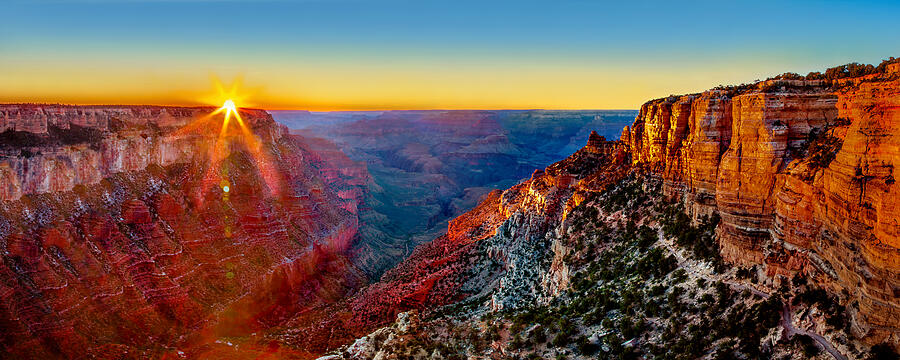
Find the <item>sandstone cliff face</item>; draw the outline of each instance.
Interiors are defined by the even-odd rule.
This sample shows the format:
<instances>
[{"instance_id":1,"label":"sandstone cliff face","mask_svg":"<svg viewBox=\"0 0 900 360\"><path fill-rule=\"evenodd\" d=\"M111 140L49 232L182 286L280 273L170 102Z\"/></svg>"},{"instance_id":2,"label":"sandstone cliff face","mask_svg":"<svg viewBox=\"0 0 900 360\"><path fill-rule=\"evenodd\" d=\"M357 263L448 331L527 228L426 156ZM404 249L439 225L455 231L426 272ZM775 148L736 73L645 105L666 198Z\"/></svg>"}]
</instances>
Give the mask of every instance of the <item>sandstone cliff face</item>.
<instances>
[{"instance_id":1,"label":"sandstone cliff face","mask_svg":"<svg viewBox=\"0 0 900 360\"><path fill-rule=\"evenodd\" d=\"M222 119L210 119L199 109L157 108L103 109L66 107L62 116L51 106L26 112L4 105L4 125L0 174L4 190L0 204L0 328L1 352L19 358L79 357L89 353L101 358L154 357L179 352L193 358L209 355L211 341L220 336L243 336L276 325L304 307L337 301L366 280L343 256L357 233L353 192L340 195L338 190L353 188L326 174L327 166L298 139L288 136L264 111L241 111L254 135L250 139L235 130L218 139ZM81 142L63 141L67 131L96 130ZM22 138L33 143L22 147Z\"/></svg>"},{"instance_id":2,"label":"sandstone cliff face","mask_svg":"<svg viewBox=\"0 0 900 360\"><path fill-rule=\"evenodd\" d=\"M124 106L77 106L61 105L12 104L0 106L0 133L8 130L41 134L47 134L51 128L69 129L73 126L105 130L119 122L142 125L150 123L163 127L184 125L194 120L200 115L209 113L210 108L196 107Z\"/></svg>"},{"instance_id":3,"label":"sandstone cliff face","mask_svg":"<svg viewBox=\"0 0 900 360\"><path fill-rule=\"evenodd\" d=\"M897 73L890 71L855 81L791 80L771 80L738 90L711 90L703 93L655 100L646 103L632 126L625 128L622 137L633 153L633 163L664 178L666 194L683 200L686 211L696 219L715 212L722 218L717 233L723 258L743 266L761 265L776 282L799 273L809 274L843 295L856 313L855 329L873 342L885 340L900 342L900 225L897 212L900 190L895 184L894 162L900 161L900 81Z\"/></svg>"}]
</instances>

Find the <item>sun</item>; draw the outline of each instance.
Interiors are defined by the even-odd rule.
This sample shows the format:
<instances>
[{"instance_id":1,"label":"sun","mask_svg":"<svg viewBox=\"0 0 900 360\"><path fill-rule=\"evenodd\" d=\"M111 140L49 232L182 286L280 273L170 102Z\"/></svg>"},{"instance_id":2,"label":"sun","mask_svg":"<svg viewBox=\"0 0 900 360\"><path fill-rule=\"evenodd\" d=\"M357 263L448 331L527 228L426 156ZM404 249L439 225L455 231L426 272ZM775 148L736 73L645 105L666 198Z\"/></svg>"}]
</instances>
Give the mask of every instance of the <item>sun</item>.
<instances>
[{"instance_id":1,"label":"sun","mask_svg":"<svg viewBox=\"0 0 900 360\"><path fill-rule=\"evenodd\" d=\"M212 105L216 105L223 104L224 107L229 101L240 106L240 105L247 106L249 99L256 90L248 89L243 86L244 83L243 76L237 75L228 82L223 82L218 75L211 73L209 79L212 87L214 91L201 98L201 102Z\"/></svg>"},{"instance_id":2,"label":"sun","mask_svg":"<svg viewBox=\"0 0 900 360\"><path fill-rule=\"evenodd\" d=\"M254 114L258 114L259 110L248 110L246 100L248 94L240 89L241 77L236 78L228 87L224 86L214 74L211 78L217 94L209 97L203 102L207 104L222 104L218 108L202 117L201 121L196 121L196 125L192 126L190 131L209 131L210 122L218 122L221 116L221 129L218 136L209 149L209 165L203 177L203 188L216 188L226 201L239 183L236 179L229 177L225 162L233 151L242 151L247 153L253 160L256 166L258 175L263 181L267 190L277 194L281 188L281 180L266 148L261 138L253 133L252 124L257 121ZM248 116L248 122L241 116L242 109L244 116ZM231 125L232 119L236 121L238 126Z\"/></svg>"},{"instance_id":3,"label":"sun","mask_svg":"<svg viewBox=\"0 0 900 360\"><path fill-rule=\"evenodd\" d=\"M239 113L238 108L235 103L232 99L226 99L221 107L214 111L211 115L219 114L224 112L224 118L220 134L220 137L226 133L230 120L233 116L237 120L242 130L247 130Z\"/></svg>"},{"instance_id":4,"label":"sun","mask_svg":"<svg viewBox=\"0 0 900 360\"><path fill-rule=\"evenodd\" d=\"M232 99L228 99L224 101L222 108L232 112L236 112L236 106L233 100Z\"/></svg>"}]
</instances>

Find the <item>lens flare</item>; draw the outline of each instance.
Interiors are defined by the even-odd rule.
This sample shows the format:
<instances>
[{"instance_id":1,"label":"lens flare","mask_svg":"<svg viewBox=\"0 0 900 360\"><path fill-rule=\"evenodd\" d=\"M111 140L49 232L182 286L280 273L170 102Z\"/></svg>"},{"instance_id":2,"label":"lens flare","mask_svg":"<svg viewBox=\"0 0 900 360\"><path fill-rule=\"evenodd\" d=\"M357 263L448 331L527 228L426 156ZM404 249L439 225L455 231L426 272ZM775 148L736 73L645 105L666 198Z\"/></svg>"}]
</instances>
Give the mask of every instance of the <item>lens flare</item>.
<instances>
[{"instance_id":1,"label":"lens flare","mask_svg":"<svg viewBox=\"0 0 900 360\"><path fill-rule=\"evenodd\" d=\"M282 181L278 172L275 168L266 147L263 142L252 130L261 110L249 109L242 107L245 97L239 90L240 79L236 79L227 90L217 78L213 77L213 84L218 96L211 97L217 101L221 106L185 127L181 131L186 134L201 134L208 137L221 120L221 127L208 153L208 166L202 181L202 193L217 186L224 201L228 202L237 185L236 180L228 174L226 160L235 149L240 149L250 155L257 170L257 174L265 185L266 191L276 195L280 192ZM198 207L203 205L203 196L196 198ZM245 177L244 181L253 181Z\"/></svg>"},{"instance_id":2,"label":"lens flare","mask_svg":"<svg viewBox=\"0 0 900 360\"><path fill-rule=\"evenodd\" d=\"M236 107L234 101L231 99L226 99L222 107L223 108L231 112L236 112Z\"/></svg>"},{"instance_id":3,"label":"lens flare","mask_svg":"<svg viewBox=\"0 0 900 360\"><path fill-rule=\"evenodd\" d=\"M224 112L224 118L222 126L220 133L220 137L224 137L226 133L229 122L232 116L236 119L244 132L249 134L249 130L245 126L242 118L241 118L237 107L232 99L226 99L221 107L212 113L211 115L219 114Z\"/></svg>"}]
</instances>

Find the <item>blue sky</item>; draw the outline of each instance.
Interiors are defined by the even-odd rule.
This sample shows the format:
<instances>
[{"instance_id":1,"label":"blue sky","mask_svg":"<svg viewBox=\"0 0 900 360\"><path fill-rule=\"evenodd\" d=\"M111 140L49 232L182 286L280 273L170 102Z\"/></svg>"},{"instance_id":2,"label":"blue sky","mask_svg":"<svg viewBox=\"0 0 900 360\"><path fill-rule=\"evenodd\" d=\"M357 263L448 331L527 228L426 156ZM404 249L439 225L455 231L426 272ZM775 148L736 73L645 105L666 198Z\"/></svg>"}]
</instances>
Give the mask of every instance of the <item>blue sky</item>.
<instances>
[{"instance_id":1,"label":"blue sky","mask_svg":"<svg viewBox=\"0 0 900 360\"><path fill-rule=\"evenodd\" d=\"M138 102L142 95L127 86L149 73L159 82L190 93L199 92L210 72L226 78L242 75L246 83L264 89L260 104L281 107L354 107L386 107L442 105L441 99L451 97L454 104L492 107L490 101L479 103L464 96L464 90L432 91L438 88L463 89L468 84L490 97L489 90L508 93L533 82L535 89L522 95L523 104L512 106L514 93L497 99L495 107L636 107L642 98L692 91L722 83L749 81L786 71L805 72L852 61L875 63L888 56L900 56L900 5L894 2L835 1L751 2L719 1L640 1L618 2L580 1L305 1L13 0L0 5L5 18L0 27L0 76L21 89L0 88L0 102L21 99L78 99L77 88L88 74L99 79L87 87L110 86L111 95L126 93ZM627 100L614 90L632 76L647 90L629 89ZM356 92L396 86L394 97L368 97ZM147 99L164 98L164 86L157 84L145 94ZM423 101L403 101L422 86ZM104 100L103 92L92 88L87 99ZM46 89L28 84L57 82L60 88ZM563 104L567 87L573 90L571 106ZM595 90L596 106L580 94ZM594 89L588 82L610 84ZM541 96L546 96L548 106L542 106ZM586 74L580 83L577 72ZM552 86L556 92L538 88Z\"/></svg>"}]
</instances>

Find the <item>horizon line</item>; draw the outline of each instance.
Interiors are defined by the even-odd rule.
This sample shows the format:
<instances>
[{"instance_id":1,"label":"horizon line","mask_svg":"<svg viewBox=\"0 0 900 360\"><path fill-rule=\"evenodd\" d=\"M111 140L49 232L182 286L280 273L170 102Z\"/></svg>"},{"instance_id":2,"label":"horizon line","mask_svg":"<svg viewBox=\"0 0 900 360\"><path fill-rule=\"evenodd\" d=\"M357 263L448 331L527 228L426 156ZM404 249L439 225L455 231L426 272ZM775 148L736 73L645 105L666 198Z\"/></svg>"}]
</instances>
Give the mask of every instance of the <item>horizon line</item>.
<instances>
[{"instance_id":1,"label":"horizon line","mask_svg":"<svg viewBox=\"0 0 900 360\"><path fill-rule=\"evenodd\" d=\"M275 107L271 108L252 106L239 106L238 109L273 111L304 111L312 113L343 112L377 112L400 111L638 111L639 108L630 109L628 108L378 108L344 109L316 110L310 109L297 108ZM146 106L167 107L197 108L208 107L216 109L217 105L203 104L182 104L178 105L172 104L144 103L65 103L58 102L56 103L51 102L0 102L0 106L23 105L48 105L52 106L89 107L115 106L132 107Z\"/></svg>"}]
</instances>

